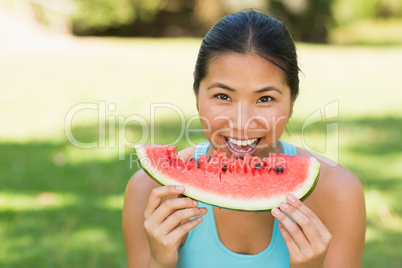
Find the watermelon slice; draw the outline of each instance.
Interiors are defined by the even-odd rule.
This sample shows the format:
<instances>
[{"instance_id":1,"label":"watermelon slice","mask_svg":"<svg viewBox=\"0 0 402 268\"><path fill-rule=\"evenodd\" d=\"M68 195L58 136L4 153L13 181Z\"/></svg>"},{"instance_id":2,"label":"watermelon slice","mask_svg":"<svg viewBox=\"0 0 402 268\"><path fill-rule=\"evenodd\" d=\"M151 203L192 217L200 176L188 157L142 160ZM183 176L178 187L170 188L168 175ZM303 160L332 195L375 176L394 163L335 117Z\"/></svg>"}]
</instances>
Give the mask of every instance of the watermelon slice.
<instances>
[{"instance_id":1,"label":"watermelon slice","mask_svg":"<svg viewBox=\"0 0 402 268\"><path fill-rule=\"evenodd\" d=\"M236 159L233 155L228 159L225 153L218 150L213 152L212 156L202 155L198 160L190 157L186 160L180 158L175 150L177 146L161 145L142 145L135 148L139 160L144 171L153 179L163 185L181 185L185 187L185 195L205 203L224 208L246 211L267 211L278 206L282 202L286 202L286 195L291 194L302 200L306 199L314 189L318 180L320 168L320 164L314 157L296 156L290 156L282 154L271 154L267 157L262 159L258 157L247 155L242 159Z\"/></svg>"}]
</instances>

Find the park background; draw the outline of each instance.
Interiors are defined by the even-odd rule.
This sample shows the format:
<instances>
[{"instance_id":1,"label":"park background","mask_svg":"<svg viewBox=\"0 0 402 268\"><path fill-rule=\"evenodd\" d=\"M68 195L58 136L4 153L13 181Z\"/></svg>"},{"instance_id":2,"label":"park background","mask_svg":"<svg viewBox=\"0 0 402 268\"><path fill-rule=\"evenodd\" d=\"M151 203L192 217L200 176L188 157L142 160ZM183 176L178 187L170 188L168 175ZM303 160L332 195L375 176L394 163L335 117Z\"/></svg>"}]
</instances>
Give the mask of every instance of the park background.
<instances>
[{"instance_id":1,"label":"park background","mask_svg":"<svg viewBox=\"0 0 402 268\"><path fill-rule=\"evenodd\" d=\"M0 0L0 267L126 267L125 252L121 229L121 213L126 182L137 169L131 145L141 142L176 143L181 148L203 140L202 134L192 131L187 139L181 130L183 122L190 130L199 128L192 89L192 74L201 38L215 21L226 14L250 7L268 11L285 22L291 30L297 42L301 71L301 93L283 139L322 154L354 171L361 181L365 191L368 222L363 267L402 267L402 207L401 203L402 179L402 92L402 0L289 0L255 1L215 0ZM144 124L149 127L152 120L155 127L144 133Z\"/></svg>"}]
</instances>

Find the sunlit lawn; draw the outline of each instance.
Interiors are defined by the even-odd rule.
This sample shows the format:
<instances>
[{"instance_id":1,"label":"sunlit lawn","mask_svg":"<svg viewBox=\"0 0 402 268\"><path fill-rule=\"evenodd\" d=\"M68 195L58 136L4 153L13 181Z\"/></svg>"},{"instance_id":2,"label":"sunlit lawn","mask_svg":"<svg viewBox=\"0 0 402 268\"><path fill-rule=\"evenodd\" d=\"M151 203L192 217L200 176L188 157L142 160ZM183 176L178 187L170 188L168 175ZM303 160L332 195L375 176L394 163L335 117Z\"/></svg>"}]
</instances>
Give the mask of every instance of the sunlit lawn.
<instances>
[{"instance_id":1,"label":"sunlit lawn","mask_svg":"<svg viewBox=\"0 0 402 268\"><path fill-rule=\"evenodd\" d=\"M183 135L178 144L179 148L204 140L201 133L190 133L191 140L186 140L181 131L181 115L186 117L185 123L196 129L199 123L188 121L196 112L192 91L192 73L199 41L194 39L162 40L114 40L99 42L91 40L60 53L0 53L0 121L0 267L125 267L125 255L121 229L121 211L125 184L137 168L130 148L133 143L144 142L172 143ZM363 267L401 267L402 227L402 206L400 202L402 164L402 118L400 86L402 82L398 63L402 61L402 48L341 47L300 45L299 52L303 74L300 97L295 107L295 115L288 127L290 135L284 134L284 139L322 153L352 169L360 178L366 192L368 217L368 227ZM96 148L80 149L71 144L72 137L84 143L97 142ZM145 133L140 123L144 120L156 122L155 130ZM65 125L73 131L69 142L64 133L65 117L73 119ZM169 106L149 108L151 103L168 103ZM80 104L82 109L73 115L74 106ZM312 120L317 116L322 116L323 121ZM306 126L309 119L316 123Z\"/></svg>"}]
</instances>

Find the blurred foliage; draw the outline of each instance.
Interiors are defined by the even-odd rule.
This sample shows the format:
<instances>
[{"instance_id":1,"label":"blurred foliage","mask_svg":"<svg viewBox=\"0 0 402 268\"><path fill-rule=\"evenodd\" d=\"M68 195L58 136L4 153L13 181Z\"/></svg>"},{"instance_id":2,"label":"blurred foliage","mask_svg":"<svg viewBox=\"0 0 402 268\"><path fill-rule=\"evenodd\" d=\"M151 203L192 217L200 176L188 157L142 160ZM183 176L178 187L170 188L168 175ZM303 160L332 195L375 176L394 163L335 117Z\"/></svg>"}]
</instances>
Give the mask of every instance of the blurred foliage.
<instances>
[{"instance_id":1,"label":"blurred foliage","mask_svg":"<svg viewBox=\"0 0 402 268\"><path fill-rule=\"evenodd\" d=\"M367 38L369 43L376 43L370 36L365 37L371 33L369 24L373 25L377 34L384 30L387 30L388 26L381 23L384 19L397 18L402 18L402 1L398 0L356 0L352 1L346 0L301 0L297 1L281 0L270 0L270 13L282 19L289 27L296 40L305 42L324 43L331 41L341 43L364 43ZM348 27L354 28L359 27L358 38L353 40L353 30ZM385 43L401 42L396 38L391 41L386 37ZM400 32L395 30L391 27L392 34L396 35ZM402 29L402 24L399 20L395 25ZM377 42L380 43L382 38L381 34L377 36ZM335 36L331 36L334 30L338 31ZM348 41L343 39L349 37ZM365 28L362 24L368 25Z\"/></svg>"},{"instance_id":2,"label":"blurred foliage","mask_svg":"<svg viewBox=\"0 0 402 268\"><path fill-rule=\"evenodd\" d=\"M256 6L255 1L243 1L240 5L239 1L219 0L214 1L188 0L123 0L119 1L107 0L74 0L77 7L73 15L73 33L81 35L145 36L203 36L208 29L212 26L214 22L226 14L238 11L243 9L256 7L262 9L284 21L297 41L319 43L326 43L330 41L341 43L349 43L354 40L345 41L339 32L343 31L347 37L351 30L346 26L355 27L355 23L368 20L373 21L386 18L402 18L402 0L358 0L354 1L342 0L301 0L297 1L283 0L266 0L264 5ZM365 29L359 34L364 37L355 42L359 43L365 39ZM337 31L336 38L332 34L333 29ZM389 41L386 37L386 43L394 43Z\"/></svg>"},{"instance_id":3,"label":"blurred foliage","mask_svg":"<svg viewBox=\"0 0 402 268\"><path fill-rule=\"evenodd\" d=\"M205 23L213 12L206 12L200 17L198 11L206 5L210 5L210 11L219 10L222 0L213 1L187 0L123 0L119 1L107 0L74 0L76 4L76 9L72 16L72 30L75 35L121 36L150 36L157 37L162 36L166 37L177 36L201 36L212 25ZM224 14L220 13L211 17L215 21Z\"/></svg>"},{"instance_id":4,"label":"blurred foliage","mask_svg":"<svg viewBox=\"0 0 402 268\"><path fill-rule=\"evenodd\" d=\"M121 0L117 1L111 0L75 0L76 4L76 10L73 15L73 30L79 34L90 34L99 31L103 31L109 28L117 28L132 23L137 19L144 21L151 21L158 13L161 0Z\"/></svg>"},{"instance_id":5,"label":"blurred foliage","mask_svg":"<svg viewBox=\"0 0 402 268\"><path fill-rule=\"evenodd\" d=\"M297 1L281 0L279 1L270 1L270 13L282 20L290 29L295 40L306 42L323 43L327 42L328 30L331 26L332 22L332 12L331 7L334 0L301 0Z\"/></svg>"},{"instance_id":6,"label":"blurred foliage","mask_svg":"<svg viewBox=\"0 0 402 268\"><path fill-rule=\"evenodd\" d=\"M330 31L329 38L330 43L346 45L367 45L384 46L384 45L393 46L402 45L402 18L399 19L395 18L387 18L389 19L364 20L360 20L353 23L335 27Z\"/></svg>"},{"instance_id":7,"label":"blurred foliage","mask_svg":"<svg viewBox=\"0 0 402 268\"><path fill-rule=\"evenodd\" d=\"M357 0L353 1L343 0L234 0L79 0L58 0L57 2L49 0L0 0L0 7L14 10L54 30L69 32L81 36L142 36L155 37L204 36L211 26L224 15L250 8L254 8L273 15L283 21L290 29L296 41L316 43L371 44L401 44L398 28L402 28L402 0ZM372 39L373 32L377 33L376 41ZM383 37L382 32L387 32Z\"/></svg>"},{"instance_id":8,"label":"blurred foliage","mask_svg":"<svg viewBox=\"0 0 402 268\"><path fill-rule=\"evenodd\" d=\"M402 17L402 1L398 0L356 0L352 1L346 0L335 0L332 7L332 11L334 22L338 25L345 25L353 23L357 21L363 20L385 18L389 18Z\"/></svg>"},{"instance_id":9,"label":"blurred foliage","mask_svg":"<svg viewBox=\"0 0 402 268\"><path fill-rule=\"evenodd\" d=\"M398 0L357 0L353 1L343 0L335 0L332 7L333 25L330 30L328 40L330 43L343 44L386 45L398 45L402 44L402 1Z\"/></svg>"}]
</instances>

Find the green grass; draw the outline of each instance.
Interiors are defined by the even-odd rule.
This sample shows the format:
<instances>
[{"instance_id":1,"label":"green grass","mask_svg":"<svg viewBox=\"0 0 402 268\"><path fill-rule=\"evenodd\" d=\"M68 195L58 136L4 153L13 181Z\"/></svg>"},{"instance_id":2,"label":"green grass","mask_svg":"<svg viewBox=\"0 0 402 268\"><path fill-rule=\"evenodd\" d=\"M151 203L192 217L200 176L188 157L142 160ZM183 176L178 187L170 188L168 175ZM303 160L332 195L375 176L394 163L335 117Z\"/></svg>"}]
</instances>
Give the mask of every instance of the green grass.
<instances>
[{"instance_id":1,"label":"green grass","mask_svg":"<svg viewBox=\"0 0 402 268\"><path fill-rule=\"evenodd\" d=\"M191 89L193 65L200 40L192 39L150 40L146 39L110 39L99 42L91 39L61 53L10 53L0 52L0 108L0 233L0 267L126 267L124 244L121 231L121 211L125 186L136 167L130 146L143 138L150 142L150 133L144 134L137 117L126 126L122 123L132 115L140 115L147 121L151 120L150 104L159 102L174 103L182 112L177 112L170 107L155 109L156 126L153 134L157 143L171 143L181 136L180 113L188 118L196 114L195 103ZM402 148L400 144L402 132L402 112L400 108L402 79L398 65L402 60L402 48L316 46L299 44L299 52L303 73L300 96L295 107L295 114L288 126L290 135L284 134L284 139L322 153L353 170L360 179L365 190L368 215L368 225L363 267L401 267L402 261L399 251L402 245L402 207L399 201L402 188ZM64 133L65 117L73 106L84 102L99 104L98 110L82 110L74 116L71 126L74 137L83 142L97 142L102 145L103 140L99 134L98 118L101 128L106 127L105 144L104 148L80 149L69 143ZM328 119L307 126L302 137L303 124L316 112ZM196 144L204 139L202 133L191 133L191 141ZM178 144L180 149L189 145L183 137ZM337 118L331 120L328 112L340 114ZM115 130L109 131L112 120L116 122ZM116 105L116 110L106 108L112 103ZM198 121L189 125L197 129ZM332 123L339 131L328 128ZM128 145L118 148L124 141ZM330 146L339 142L339 147ZM103 100L106 111L102 111Z\"/></svg>"}]
</instances>

